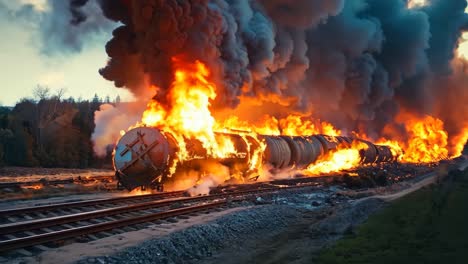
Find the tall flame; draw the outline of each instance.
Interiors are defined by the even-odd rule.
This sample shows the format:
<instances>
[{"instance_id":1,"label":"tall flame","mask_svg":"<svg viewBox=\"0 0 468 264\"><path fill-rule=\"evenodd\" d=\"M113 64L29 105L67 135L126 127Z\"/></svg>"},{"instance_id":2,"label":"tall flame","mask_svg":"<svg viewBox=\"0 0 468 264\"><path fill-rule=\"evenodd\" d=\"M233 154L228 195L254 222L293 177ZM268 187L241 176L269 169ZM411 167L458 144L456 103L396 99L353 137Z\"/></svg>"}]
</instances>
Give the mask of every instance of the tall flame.
<instances>
[{"instance_id":1,"label":"tall flame","mask_svg":"<svg viewBox=\"0 0 468 264\"><path fill-rule=\"evenodd\" d=\"M443 122L439 119L427 115L424 119L415 121L411 120L408 122L406 127L409 134L409 139L407 144L405 147L405 152L402 160L410 162L428 162L437 161L448 158L448 151L447 147L448 143L448 135L446 131L444 131Z\"/></svg>"},{"instance_id":2,"label":"tall flame","mask_svg":"<svg viewBox=\"0 0 468 264\"><path fill-rule=\"evenodd\" d=\"M402 120L405 124L404 137L395 135L391 140L384 138L377 141L377 144L390 146L393 155L399 157L399 160L403 162L416 163L423 163L436 162L444 159L449 158L448 134L444 129L444 123L439 119L429 116L425 116L421 118L406 114L402 114L397 118ZM366 138L365 134L363 137Z\"/></svg>"},{"instance_id":3,"label":"tall flame","mask_svg":"<svg viewBox=\"0 0 468 264\"><path fill-rule=\"evenodd\" d=\"M194 138L199 140L207 151L207 154L215 158L225 158L232 155L236 155L236 151L231 141L226 138L216 138L214 132L215 120L211 113L210 109L211 101L217 97L214 83L209 80L210 72L204 64L197 60L192 64L186 63L174 57L173 62L176 68L173 84L168 95L170 109L165 108L163 105L156 101L150 102L147 109L143 114L142 125L157 127L172 134L181 146L178 155L179 160L181 161L191 158L184 145L184 138Z\"/></svg>"}]
</instances>

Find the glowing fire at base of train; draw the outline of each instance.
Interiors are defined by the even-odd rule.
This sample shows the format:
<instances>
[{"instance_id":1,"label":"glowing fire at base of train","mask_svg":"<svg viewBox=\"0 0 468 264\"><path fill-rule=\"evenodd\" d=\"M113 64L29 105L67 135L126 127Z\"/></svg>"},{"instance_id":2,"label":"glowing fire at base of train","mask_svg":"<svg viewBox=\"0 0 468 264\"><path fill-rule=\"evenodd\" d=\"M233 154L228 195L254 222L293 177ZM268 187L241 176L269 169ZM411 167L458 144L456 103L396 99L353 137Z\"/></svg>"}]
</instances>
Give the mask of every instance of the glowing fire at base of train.
<instances>
[{"instance_id":1,"label":"glowing fire at base of train","mask_svg":"<svg viewBox=\"0 0 468 264\"><path fill-rule=\"evenodd\" d=\"M231 149L224 156L208 151L198 139L190 139L176 140L172 134L152 127L137 127L124 134L120 139L114 150L113 160L117 179L122 186L129 190L139 187L152 186L161 189L163 184L171 180L174 175L189 171L197 170L202 175L206 173L217 173L210 170L212 164L220 164L229 169L227 181L234 179L238 182L244 182L257 179L264 170L273 175L280 174L285 171L293 171L298 174L314 175L352 168L362 164L396 161L399 155L393 152L389 146L375 145L370 142L360 139L348 137L319 135L301 136L271 136L245 132L227 133L215 133L215 137L219 144Z\"/></svg>"}]
</instances>

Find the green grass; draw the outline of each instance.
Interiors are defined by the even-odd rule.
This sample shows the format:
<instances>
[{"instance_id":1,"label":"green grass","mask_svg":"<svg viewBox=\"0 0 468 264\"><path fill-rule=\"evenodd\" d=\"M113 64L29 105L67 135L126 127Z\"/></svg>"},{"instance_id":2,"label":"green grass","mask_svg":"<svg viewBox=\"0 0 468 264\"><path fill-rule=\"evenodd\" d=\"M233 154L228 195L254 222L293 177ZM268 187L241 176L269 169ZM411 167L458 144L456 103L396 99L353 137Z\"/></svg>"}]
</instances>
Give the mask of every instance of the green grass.
<instances>
[{"instance_id":1,"label":"green grass","mask_svg":"<svg viewBox=\"0 0 468 264\"><path fill-rule=\"evenodd\" d=\"M312 262L317 263L409 263L413 264L420 263L468 263L468 169L467 171L451 173L444 183L427 187L396 201L379 213L371 217L362 225L358 228L355 234L347 235L334 246L321 252L318 258Z\"/></svg>"}]
</instances>

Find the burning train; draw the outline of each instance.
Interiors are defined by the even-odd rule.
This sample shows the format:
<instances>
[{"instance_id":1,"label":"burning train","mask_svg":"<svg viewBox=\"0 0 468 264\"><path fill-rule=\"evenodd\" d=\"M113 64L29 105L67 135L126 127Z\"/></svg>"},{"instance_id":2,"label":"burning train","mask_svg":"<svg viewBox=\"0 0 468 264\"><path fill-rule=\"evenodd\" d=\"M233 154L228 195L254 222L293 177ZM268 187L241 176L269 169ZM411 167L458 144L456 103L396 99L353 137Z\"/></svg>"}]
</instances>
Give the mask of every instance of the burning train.
<instances>
[{"instance_id":1,"label":"burning train","mask_svg":"<svg viewBox=\"0 0 468 264\"><path fill-rule=\"evenodd\" d=\"M468 122L465 118L468 108L458 102L466 101L466 58L457 55L462 54L461 43L468 39L462 36L468 16L465 12L466 1L427 1L427 7L407 5L405 1L368 1L363 5L350 1L335 1L331 4L314 5L309 0L286 4L282 1L182 1L165 0L133 1L101 0L104 16L119 23L106 47L109 58L105 67L99 71L104 78L131 92L137 100L135 109L118 104L101 108L95 115L96 128L93 137L95 152L104 156L108 145L118 141L114 151L113 162L119 182L129 190L142 186L167 186L181 173L195 171L208 174L218 174L211 167L221 165L228 182L232 178L243 180L256 179L263 172L279 175L289 170L299 174L314 175L353 168L359 165L397 160L402 162L427 163L459 156L468 139ZM440 30L440 23L446 24L450 17L450 30ZM356 137L341 137L342 133Z\"/></svg>"},{"instance_id":2,"label":"burning train","mask_svg":"<svg viewBox=\"0 0 468 264\"><path fill-rule=\"evenodd\" d=\"M359 150L360 164L367 164L393 161L397 158L389 146L377 145L365 140L350 137L321 135L299 136L280 136L258 135L240 132L236 133L215 133L215 139L232 149L224 155L211 154L204 146L202 142L194 138L178 141L171 133L165 132L153 127L137 127L124 134L120 139L114 150L113 160L117 179L122 186L129 190L139 187L155 187L161 190L164 183L177 171L198 169L203 170L203 163L211 160L217 162L229 168L231 175L240 174L246 180L256 180L259 166L269 169L272 174L289 169L300 171L315 163L319 159L339 149L345 149L354 148ZM181 152L186 157L180 158Z\"/></svg>"}]
</instances>

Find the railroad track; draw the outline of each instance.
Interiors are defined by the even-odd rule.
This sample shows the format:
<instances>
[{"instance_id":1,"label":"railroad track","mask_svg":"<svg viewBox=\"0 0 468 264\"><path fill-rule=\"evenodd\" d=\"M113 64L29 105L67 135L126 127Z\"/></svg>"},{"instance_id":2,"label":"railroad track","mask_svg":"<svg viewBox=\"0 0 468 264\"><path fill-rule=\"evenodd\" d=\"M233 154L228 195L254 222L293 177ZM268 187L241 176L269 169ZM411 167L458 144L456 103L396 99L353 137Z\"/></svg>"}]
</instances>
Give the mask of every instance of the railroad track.
<instances>
[{"instance_id":1,"label":"railroad track","mask_svg":"<svg viewBox=\"0 0 468 264\"><path fill-rule=\"evenodd\" d=\"M248 200L259 195L274 194L282 191L303 190L314 186L299 186L277 187L261 188L193 197L178 197L167 199L147 201L141 199L137 202L103 209L93 209L88 211L57 216L7 223L0 226L0 255L22 254L26 255L32 252L47 250L50 246L54 247L63 242L88 237L95 239L146 227L159 220L218 210L231 205L236 202ZM39 207L34 207L3 211L10 215L21 214L31 214L48 210L52 208L63 208L64 204ZM84 203L93 206L100 200L77 202L82 208ZM131 197L123 197L118 202L125 202L132 201ZM184 192L173 192L168 195L182 196ZM156 197L163 198L163 192ZM152 197L147 194L147 198Z\"/></svg>"},{"instance_id":2,"label":"railroad track","mask_svg":"<svg viewBox=\"0 0 468 264\"><path fill-rule=\"evenodd\" d=\"M47 218L70 214L111 208L126 205L170 198L188 196L187 191L176 191L172 192L167 192L133 196L100 199L44 205L28 207L0 210L0 224L16 223L41 218ZM238 184L218 187L211 190L210 193L215 194L244 191L253 189L268 188L279 186L294 186L304 184L310 186L317 186L332 182L334 178L327 176L323 177L311 177L277 180L266 182L262 182L250 184Z\"/></svg>"},{"instance_id":3,"label":"railroad track","mask_svg":"<svg viewBox=\"0 0 468 264\"><path fill-rule=\"evenodd\" d=\"M77 213L108 208L135 203L158 200L187 195L186 191L176 191L174 192L168 192L142 195L111 198L88 200L82 201L61 203L28 207L0 210L0 224L21 222L22 221L27 221L39 218L44 218Z\"/></svg>"}]
</instances>

